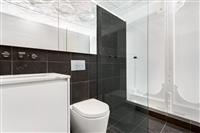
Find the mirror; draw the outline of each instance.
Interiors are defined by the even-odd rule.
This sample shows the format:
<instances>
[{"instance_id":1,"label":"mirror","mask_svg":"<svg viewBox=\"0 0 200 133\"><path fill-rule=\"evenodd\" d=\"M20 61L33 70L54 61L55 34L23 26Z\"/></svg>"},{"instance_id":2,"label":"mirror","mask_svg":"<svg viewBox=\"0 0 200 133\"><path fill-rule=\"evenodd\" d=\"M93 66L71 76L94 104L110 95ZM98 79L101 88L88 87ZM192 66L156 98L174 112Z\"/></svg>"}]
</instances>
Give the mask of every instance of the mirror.
<instances>
[{"instance_id":1,"label":"mirror","mask_svg":"<svg viewBox=\"0 0 200 133\"><path fill-rule=\"evenodd\" d=\"M96 48L97 50L96 41L96 4L91 1L75 0L1 0L1 19L0 23L1 27L1 45L15 46L33 48L52 50L66 51L71 52L92 54L96 54Z\"/></svg>"}]
</instances>

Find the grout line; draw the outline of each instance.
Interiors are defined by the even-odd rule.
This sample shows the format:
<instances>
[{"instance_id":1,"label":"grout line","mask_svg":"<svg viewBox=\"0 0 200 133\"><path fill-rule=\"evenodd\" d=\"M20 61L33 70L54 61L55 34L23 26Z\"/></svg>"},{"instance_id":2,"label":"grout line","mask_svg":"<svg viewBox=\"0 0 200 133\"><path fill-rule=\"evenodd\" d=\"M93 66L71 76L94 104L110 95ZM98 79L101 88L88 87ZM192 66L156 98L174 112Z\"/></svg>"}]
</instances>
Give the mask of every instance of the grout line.
<instances>
[{"instance_id":1,"label":"grout line","mask_svg":"<svg viewBox=\"0 0 200 133\"><path fill-rule=\"evenodd\" d=\"M117 120L116 121L113 125L112 123L111 126L113 126L117 124L118 123L127 116L131 113L133 112L131 112L129 113L126 115L125 115L121 118ZM109 118L113 118L111 116L111 114Z\"/></svg>"},{"instance_id":2,"label":"grout line","mask_svg":"<svg viewBox=\"0 0 200 133\"><path fill-rule=\"evenodd\" d=\"M46 57L46 70L47 74L49 71L48 66L49 68L49 60L48 62L49 58L49 52L47 52Z\"/></svg>"},{"instance_id":3,"label":"grout line","mask_svg":"<svg viewBox=\"0 0 200 133\"><path fill-rule=\"evenodd\" d=\"M3 124L3 117L2 119L3 113L2 114L3 108L2 110L3 106L3 104L2 106L3 102L2 100L3 100L2 88L3 89L2 85L1 85L3 81L2 82L2 78L0 78L0 132L3 132L3 126L2 128ZM2 30L0 30L0 36L1 34L0 38L0 42L2 45ZM0 1L0 11L3 11L1 10L2 8L2 1ZM0 14L0 20L2 23L2 14ZM1 22L0 28L2 29L2 24Z\"/></svg>"},{"instance_id":4,"label":"grout line","mask_svg":"<svg viewBox=\"0 0 200 133\"><path fill-rule=\"evenodd\" d=\"M166 121L163 127L160 132L161 133L162 133L164 129L166 126L167 122Z\"/></svg>"},{"instance_id":5,"label":"grout line","mask_svg":"<svg viewBox=\"0 0 200 133\"><path fill-rule=\"evenodd\" d=\"M3 89L2 85L1 85L3 81L2 82L2 78L0 78L0 110L1 108L0 113L0 132L3 132L3 117L2 119L3 115L3 108L2 110L3 106L3 93L2 95L3 90L1 89Z\"/></svg>"},{"instance_id":6,"label":"grout line","mask_svg":"<svg viewBox=\"0 0 200 133\"><path fill-rule=\"evenodd\" d=\"M135 127L132 131L134 131L137 127L141 127L139 126L148 118L145 118L136 126ZM149 129L148 127L150 126L148 124L147 128L147 132Z\"/></svg>"},{"instance_id":7,"label":"grout line","mask_svg":"<svg viewBox=\"0 0 200 133\"><path fill-rule=\"evenodd\" d=\"M85 80L83 81L78 81L72 82L71 80L71 84L76 84L83 83L90 82L90 80Z\"/></svg>"},{"instance_id":8,"label":"grout line","mask_svg":"<svg viewBox=\"0 0 200 133\"><path fill-rule=\"evenodd\" d=\"M13 75L14 71L14 62L13 58L14 54L13 55L14 51L13 53L13 47L11 47L11 54L10 52L11 56L11 75Z\"/></svg>"},{"instance_id":9,"label":"grout line","mask_svg":"<svg viewBox=\"0 0 200 133\"><path fill-rule=\"evenodd\" d=\"M118 121L113 124L110 125L113 126L120 122L120 121L130 114L134 112L131 112L121 118L115 121ZM146 118L143 118L143 119L136 127L142 123ZM112 118L111 115L110 117Z\"/></svg>"}]
</instances>

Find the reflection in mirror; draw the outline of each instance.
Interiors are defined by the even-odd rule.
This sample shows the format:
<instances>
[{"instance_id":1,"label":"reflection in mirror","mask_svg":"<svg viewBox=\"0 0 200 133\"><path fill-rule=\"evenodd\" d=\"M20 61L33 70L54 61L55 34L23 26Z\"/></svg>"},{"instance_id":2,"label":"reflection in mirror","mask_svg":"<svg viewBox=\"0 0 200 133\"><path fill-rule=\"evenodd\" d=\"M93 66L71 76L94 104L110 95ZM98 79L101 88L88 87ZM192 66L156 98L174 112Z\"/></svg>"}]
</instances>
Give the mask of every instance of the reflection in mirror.
<instances>
[{"instance_id":1,"label":"reflection in mirror","mask_svg":"<svg viewBox=\"0 0 200 133\"><path fill-rule=\"evenodd\" d=\"M96 54L96 4L94 3L90 0L60 0L58 12L59 12L59 29L67 29L67 43L66 47L67 51L73 52L86 53ZM63 46L61 43L59 46Z\"/></svg>"},{"instance_id":2,"label":"reflection in mirror","mask_svg":"<svg viewBox=\"0 0 200 133\"><path fill-rule=\"evenodd\" d=\"M19 46L23 47L36 48L45 49L58 50L58 13L54 10L50 8L52 5L57 6L59 6L57 2L52 3L48 2L36 2L24 0L3 0L2 3L2 11L1 9L2 17L1 23L2 27L2 44L5 45ZM45 8L47 10L42 10ZM50 12L50 14L47 13Z\"/></svg>"},{"instance_id":3,"label":"reflection in mirror","mask_svg":"<svg viewBox=\"0 0 200 133\"><path fill-rule=\"evenodd\" d=\"M90 1L75 0L3 0L2 3L1 16L2 14L1 27L2 36L1 43L3 45L8 45L24 47L44 49L65 51L81 53L85 53L96 54L96 4ZM85 41L81 40L85 39Z\"/></svg>"}]
</instances>

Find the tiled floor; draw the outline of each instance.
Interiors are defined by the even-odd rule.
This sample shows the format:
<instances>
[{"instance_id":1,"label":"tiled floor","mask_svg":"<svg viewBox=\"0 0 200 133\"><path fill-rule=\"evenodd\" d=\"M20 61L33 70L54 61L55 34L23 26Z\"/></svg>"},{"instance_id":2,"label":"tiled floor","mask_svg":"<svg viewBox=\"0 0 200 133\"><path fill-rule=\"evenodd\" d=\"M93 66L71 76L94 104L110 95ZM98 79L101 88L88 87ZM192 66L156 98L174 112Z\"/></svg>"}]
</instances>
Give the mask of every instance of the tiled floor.
<instances>
[{"instance_id":1,"label":"tiled floor","mask_svg":"<svg viewBox=\"0 0 200 133\"><path fill-rule=\"evenodd\" d=\"M144 112L139 111L135 106L129 104L125 104L123 103L117 107L112 111L111 109L111 112L107 133L191 133L190 131L185 129L166 122L156 118L148 116L148 114Z\"/></svg>"}]
</instances>

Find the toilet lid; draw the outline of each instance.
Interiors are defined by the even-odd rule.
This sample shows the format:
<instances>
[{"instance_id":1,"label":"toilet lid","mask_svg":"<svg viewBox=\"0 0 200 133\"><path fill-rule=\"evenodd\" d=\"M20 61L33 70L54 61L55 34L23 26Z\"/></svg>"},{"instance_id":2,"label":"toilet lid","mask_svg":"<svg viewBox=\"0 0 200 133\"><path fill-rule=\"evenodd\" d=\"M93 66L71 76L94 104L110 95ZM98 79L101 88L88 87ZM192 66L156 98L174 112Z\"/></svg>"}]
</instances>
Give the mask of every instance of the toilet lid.
<instances>
[{"instance_id":1,"label":"toilet lid","mask_svg":"<svg viewBox=\"0 0 200 133\"><path fill-rule=\"evenodd\" d=\"M109 106L107 104L95 99L90 99L88 100L87 100L73 104L72 106L72 110L73 110L81 115L85 117L92 118L102 117L106 115L109 111Z\"/></svg>"}]
</instances>

